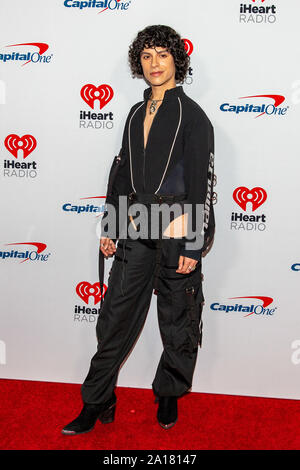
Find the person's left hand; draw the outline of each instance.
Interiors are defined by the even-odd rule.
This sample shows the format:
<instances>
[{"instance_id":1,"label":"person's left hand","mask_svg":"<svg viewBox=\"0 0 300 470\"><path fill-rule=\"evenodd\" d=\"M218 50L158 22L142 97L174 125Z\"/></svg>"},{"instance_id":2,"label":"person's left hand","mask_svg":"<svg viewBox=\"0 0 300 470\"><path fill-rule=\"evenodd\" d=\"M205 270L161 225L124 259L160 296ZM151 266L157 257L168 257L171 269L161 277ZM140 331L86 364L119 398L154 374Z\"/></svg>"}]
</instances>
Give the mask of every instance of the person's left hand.
<instances>
[{"instance_id":1,"label":"person's left hand","mask_svg":"<svg viewBox=\"0 0 300 470\"><path fill-rule=\"evenodd\" d=\"M182 274L188 274L196 268L196 265L198 261L181 255L179 258L178 267L179 268L175 271Z\"/></svg>"}]
</instances>

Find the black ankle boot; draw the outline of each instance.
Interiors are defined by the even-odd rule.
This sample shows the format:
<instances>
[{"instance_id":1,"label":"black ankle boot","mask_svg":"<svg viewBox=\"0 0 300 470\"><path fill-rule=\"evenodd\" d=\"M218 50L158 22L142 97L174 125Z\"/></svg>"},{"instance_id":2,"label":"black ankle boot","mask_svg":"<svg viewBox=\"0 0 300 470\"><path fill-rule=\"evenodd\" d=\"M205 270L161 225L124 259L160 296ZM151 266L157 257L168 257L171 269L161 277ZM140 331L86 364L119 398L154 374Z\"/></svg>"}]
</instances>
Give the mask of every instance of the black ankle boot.
<instances>
[{"instance_id":1,"label":"black ankle boot","mask_svg":"<svg viewBox=\"0 0 300 470\"><path fill-rule=\"evenodd\" d=\"M62 434L69 435L73 435L85 433L91 431L94 427L97 420L98 419L104 424L110 423L114 421L115 410L116 406L116 397L114 393L112 398L103 404L84 404L81 412L78 417L63 428Z\"/></svg>"},{"instance_id":2,"label":"black ankle boot","mask_svg":"<svg viewBox=\"0 0 300 470\"><path fill-rule=\"evenodd\" d=\"M157 413L157 418L158 422L164 429L168 429L172 427L176 422L178 417L177 402L177 397L171 396L169 397L159 397L155 400L159 402Z\"/></svg>"}]
</instances>

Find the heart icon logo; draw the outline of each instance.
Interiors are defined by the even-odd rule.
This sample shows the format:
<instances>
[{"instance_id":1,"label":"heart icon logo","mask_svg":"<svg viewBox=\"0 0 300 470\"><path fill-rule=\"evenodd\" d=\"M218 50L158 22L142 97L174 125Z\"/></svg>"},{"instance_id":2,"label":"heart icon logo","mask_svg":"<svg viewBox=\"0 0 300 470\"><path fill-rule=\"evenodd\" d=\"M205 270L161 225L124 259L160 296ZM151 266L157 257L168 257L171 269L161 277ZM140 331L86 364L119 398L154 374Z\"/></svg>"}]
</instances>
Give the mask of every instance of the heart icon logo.
<instances>
[{"instance_id":1,"label":"heart icon logo","mask_svg":"<svg viewBox=\"0 0 300 470\"><path fill-rule=\"evenodd\" d=\"M76 287L76 292L79 297L87 304L89 303L89 298L91 295L94 299L94 305L95 305L100 301L101 297L100 283L98 282L91 284L90 283L86 281L81 281ZM104 284L103 288L105 294L107 287Z\"/></svg>"},{"instance_id":2,"label":"heart icon logo","mask_svg":"<svg viewBox=\"0 0 300 470\"><path fill-rule=\"evenodd\" d=\"M190 40L186 38L182 38L182 39L184 42L184 46L186 51L189 56L192 54L193 50L193 44Z\"/></svg>"},{"instance_id":3,"label":"heart icon logo","mask_svg":"<svg viewBox=\"0 0 300 470\"><path fill-rule=\"evenodd\" d=\"M267 193L264 189L260 187L256 187L250 190L246 187L237 187L233 193L233 197L235 201L242 209L242 210L246 211L247 203L252 202L252 210L253 212L266 201L267 197Z\"/></svg>"},{"instance_id":4,"label":"heart icon logo","mask_svg":"<svg viewBox=\"0 0 300 470\"><path fill-rule=\"evenodd\" d=\"M37 145L36 139L31 135L27 134L21 137L15 134L11 134L6 137L4 144L8 151L16 158L18 157L18 150L22 149L23 151L23 156L24 160L31 152L33 152Z\"/></svg>"},{"instance_id":5,"label":"heart icon logo","mask_svg":"<svg viewBox=\"0 0 300 470\"><path fill-rule=\"evenodd\" d=\"M92 84L86 84L81 88L80 94L83 100L94 110L94 103L96 99L99 100L100 105L100 109L107 105L108 102L113 98L114 94L113 90L108 84L103 84L97 87Z\"/></svg>"}]
</instances>

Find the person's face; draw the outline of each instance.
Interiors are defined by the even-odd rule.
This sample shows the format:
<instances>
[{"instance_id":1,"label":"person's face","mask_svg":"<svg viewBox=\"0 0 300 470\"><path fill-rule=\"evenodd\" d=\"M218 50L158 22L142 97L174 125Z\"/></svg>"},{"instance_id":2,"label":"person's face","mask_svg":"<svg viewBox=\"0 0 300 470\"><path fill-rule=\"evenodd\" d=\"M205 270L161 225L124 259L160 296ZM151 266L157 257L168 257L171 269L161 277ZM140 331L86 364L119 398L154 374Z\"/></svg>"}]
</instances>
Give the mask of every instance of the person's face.
<instances>
[{"instance_id":1,"label":"person's face","mask_svg":"<svg viewBox=\"0 0 300 470\"><path fill-rule=\"evenodd\" d=\"M173 82L175 83L175 74L176 70L173 57L171 53L164 47L156 47L154 48L144 48L140 56L141 65L143 70L144 78L152 85L157 86Z\"/></svg>"}]
</instances>

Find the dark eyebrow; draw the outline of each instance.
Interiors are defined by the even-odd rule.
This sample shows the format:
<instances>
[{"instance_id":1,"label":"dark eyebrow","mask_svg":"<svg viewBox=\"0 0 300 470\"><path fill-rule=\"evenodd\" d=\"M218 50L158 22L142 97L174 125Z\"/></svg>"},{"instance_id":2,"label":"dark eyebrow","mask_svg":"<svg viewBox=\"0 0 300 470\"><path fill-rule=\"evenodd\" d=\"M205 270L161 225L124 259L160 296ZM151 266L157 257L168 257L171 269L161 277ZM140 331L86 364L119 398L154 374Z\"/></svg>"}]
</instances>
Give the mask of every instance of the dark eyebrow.
<instances>
[{"instance_id":1,"label":"dark eyebrow","mask_svg":"<svg viewBox=\"0 0 300 470\"><path fill-rule=\"evenodd\" d=\"M166 49L159 51L155 51L159 54L160 53L167 52L168 52L168 51L167 47ZM140 55L141 54L150 54L150 53L145 51L141 51Z\"/></svg>"}]
</instances>

